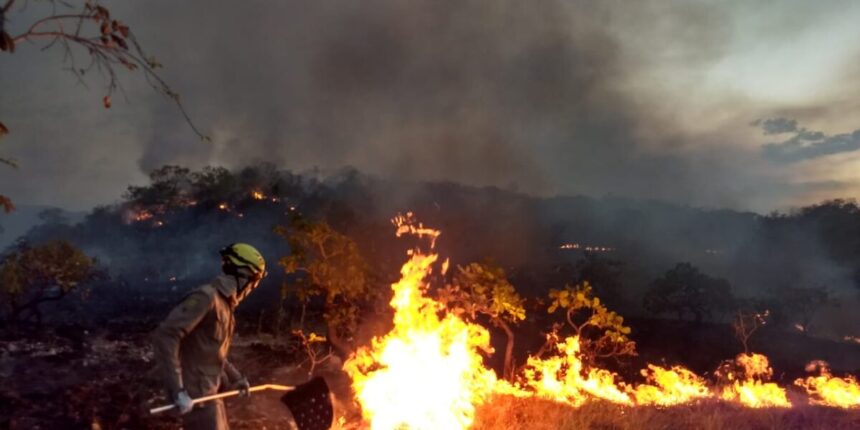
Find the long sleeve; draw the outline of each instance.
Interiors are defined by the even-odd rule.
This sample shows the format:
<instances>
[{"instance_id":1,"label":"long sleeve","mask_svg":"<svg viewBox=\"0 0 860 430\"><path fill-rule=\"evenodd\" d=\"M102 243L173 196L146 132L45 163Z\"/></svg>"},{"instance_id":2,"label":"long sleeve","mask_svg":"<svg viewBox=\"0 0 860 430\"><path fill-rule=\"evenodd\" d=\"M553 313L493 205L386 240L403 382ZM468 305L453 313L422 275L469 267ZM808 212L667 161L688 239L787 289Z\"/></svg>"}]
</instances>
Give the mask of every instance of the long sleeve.
<instances>
[{"instance_id":1,"label":"long sleeve","mask_svg":"<svg viewBox=\"0 0 860 430\"><path fill-rule=\"evenodd\" d=\"M227 382L231 384L236 382L243 378L243 376L233 364L227 359L224 366L224 372L227 378Z\"/></svg>"},{"instance_id":2,"label":"long sleeve","mask_svg":"<svg viewBox=\"0 0 860 430\"><path fill-rule=\"evenodd\" d=\"M171 396L173 396L183 389L182 372L180 356L180 346L183 338L195 328L212 307L212 298L202 291L195 291L188 296L176 307L170 313L153 333L152 338L156 361L165 384Z\"/></svg>"}]
</instances>

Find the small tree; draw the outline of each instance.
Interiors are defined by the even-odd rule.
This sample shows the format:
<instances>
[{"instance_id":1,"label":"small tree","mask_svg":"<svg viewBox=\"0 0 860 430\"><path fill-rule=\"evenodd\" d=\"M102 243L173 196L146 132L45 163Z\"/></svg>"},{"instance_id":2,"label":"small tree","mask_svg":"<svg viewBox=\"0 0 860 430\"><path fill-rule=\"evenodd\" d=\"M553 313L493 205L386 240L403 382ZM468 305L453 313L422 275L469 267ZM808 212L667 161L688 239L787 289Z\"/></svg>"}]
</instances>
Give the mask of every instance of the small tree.
<instances>
[{"instance_id":1,"label":"small tree","mask_svg":"<svg viewBox=\"0 0 860 430\"><path fill-rule=\"evenodd\" d=\"M103 277L103 273L96 269L96 261L66 241L54 241L43 245L32 247L21 242L15 250L5 256L0 264L0 288L10 315L10 319L14 322L20 321L25 317L41 324L42 318L40 307L44 303L61 300L87 283Z\"/></svg>"},{"instance_id":2,"label":"small tree","mask_svg":"<svg viewBox=\"0 0 860 430\"><path fill-rule=\"evenodd\" d=\"M549 293L551 304L547 310L551 314L559 310L564 311L566 324L579 337L583 362L593 365L596 360L606 358L619 358L625 356L635 356L635 342L629 339L631 329L624 325L623 317L612 311L609 311L593 293L592 286L585 282L575 286L566 286L560 290L551 289ZM558 329L557 325L554 330Z\"/></svg>"},{"instance_id":3,"label":"small tree","mask_svg":"<svg viewBox=\"0 0 860 430\"><path fill-rule=\"evenodd\" d=\"M129 186L123 197L133 205L149 209L160 207L159 211L165 211L182 205L191 198L192 186L192 178L190 170L184 167L170 165L166 165L149 172L149 184L144 186Z\"/></svg>"},{"instance_id":4,"label":"small tree","mask_svg":"<svg viewBox=\"0 0 860 430\"><path fill-rule=\"evenodd\" d=\"M332 349L327 344L326 338L313 332L307 334L301 329L296 329L291 332L298 339L307 358L299 366L303 365L304 363L308 363L308 378L312 377L317 366L324 363L332 357Z\"/></svg>"},{"instance_id":5,"label":"small tree","mask_svg":"<svg viewBox=\"0 0 860 430\"><path fill-rule=\"evenodd\" d=\"M472 263L466 266L458 266L452 283L439 291L439 299L455 312L468 315L473 321L479 314L488 317L491 323L505 332L506 338L503 372L505 378L513 378L513 352L515 336L511 325L525 319L524 301L507 278L503 269L490 263Z\"/></svg>"},{"instance_id":6,"label":"small tree","mask_svg":"<svg viewBox=\"0 0 860 430\"><path fill-rule=\"evenodd\" d=\"M756 331L767 323L767 318L770 316L768 311L759 312L742 310L737 312L732 322L732 324L736 339L740 342L743 347L745 354L749 354L749 340Z\"/></svg>"},{"instance_id":7,"label":"small tree","mask_svg":"<svg viewBox=\"0 0 860 430\"><path fill-rule=\"evenodd\" d=\"M278 260L288 276L282 289L282 295L285 299L291 292L295 293L302 305L302 313L300 319L300 328L303 328L307 306L313 297L322 297L324 301L324 317L327 327L327 336L329 341L344 358L353 348L345 340L352 336L357 328L360 307L361 303L368 301L371 292L367 266L354 240L336 231L324 221L311 221L294 214L289 228L280 226L275 228L275 232L288 240L291 254Z\"/></svg>"},{"instance_id":8,"label":"small tree","mask_svg":"<svg viewBox=\"0 0 860 430\"><path fill-rule=\"evenodd\" d=\"M804 288L800 287L791 287L783 289L778 292L784 311L788 313L788 317L794 321L803 334L807 334L815 316L820 309L831 302L828 290L822 286Z\"/></svg>"},{"instance_id":9,"label":"small tree","mask_svg":"<svg viewBox=\"0 0 860 430\"><path fill-rule=\"evenodd\" d=\"M623 270L622 262L604 257L595 252L586 252L582 258L576 262L577 283L588 282L601 296L611 301L618 297L622 287L621 278Z\"/></svg>"},{"instance_id":10,"label":"small tree","mask_svg":"<svg viewBox=\"0 0 860 430\"><path fill-rule=\"evenodd\" d=\"M675 313L682 320L686 314L691 314L697 323L702 322L705 317L711 318L715 312L725 312L730 310L734 301L728 281L718 278L714 278L704 274L689 263L679 263L660 278L654 281L644 297L643 304L646 310L654 314Z\"/></svg>"}]
</instances>

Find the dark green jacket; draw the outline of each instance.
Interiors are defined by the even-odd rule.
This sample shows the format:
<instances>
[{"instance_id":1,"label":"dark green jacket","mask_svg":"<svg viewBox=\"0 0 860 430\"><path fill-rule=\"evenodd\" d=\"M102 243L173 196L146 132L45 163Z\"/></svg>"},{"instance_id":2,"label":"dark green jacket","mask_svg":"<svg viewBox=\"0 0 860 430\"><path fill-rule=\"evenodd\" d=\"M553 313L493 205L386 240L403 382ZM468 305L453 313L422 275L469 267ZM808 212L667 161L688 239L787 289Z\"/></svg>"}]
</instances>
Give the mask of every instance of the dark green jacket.
<instances>
[{"instance_id":1,"label":"dark green jacket","mask_svg":"<svg viewBox=\"0 0 860 430\"><path fill-rule=\"evenodd\" d=\"M235 324L234 309L237 303L236 297L237 285L234 278L223 275L187 295L179 305L173 309L152 335L156 362L165 385L172 399L182 389L186 389L192 398L217 393L222 383L222 373L228 384L236 381L242 377L227 359Z\"/></svg>"}]
</instances>

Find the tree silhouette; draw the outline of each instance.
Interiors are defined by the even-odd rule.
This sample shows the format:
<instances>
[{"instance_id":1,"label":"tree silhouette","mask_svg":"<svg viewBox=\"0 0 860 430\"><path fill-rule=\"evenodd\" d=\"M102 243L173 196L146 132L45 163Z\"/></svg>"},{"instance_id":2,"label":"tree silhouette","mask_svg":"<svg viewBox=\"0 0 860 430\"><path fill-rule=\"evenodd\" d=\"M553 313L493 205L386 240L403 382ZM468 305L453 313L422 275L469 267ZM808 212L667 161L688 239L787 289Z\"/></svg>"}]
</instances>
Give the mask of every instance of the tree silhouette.
<instances>
[{"instance_id":1,"label":"tree silhouette","mask_svg":"<svg viewBox=\"0 0 860 430\"><path fill-rule=\"evenodd\" d=\"M803 334L808 334L810 327L817 312L824 306L831 302L828 290L822 286L814 287L790 287L782 289L778 292L784 311L788 313L788 317L793 319L800 329Z\"/></svg>"},{"instance_id":2,"label":"tree silhouette","mask_svg":"<svg viewBox=\"0 0 860 430\"><path fill-rule=\"evenodd\" d=\"M576 262L577 279L577 283L588 282L596 291L599 296L605 299L613 299L617 298L621 288L622 263L602 256L594 252L586 252L582 258Z\"/></svg>"},{"instance_id":3,"label":"tree silhouette","mask_svg":"<svg viewBox=\"0 0 860 430\"><path fill-rule=\"evenodd\" d=\"M96 261L66 241L56 241L33 247L20 242L16 249L5 256L0 264L0 292L3 296L11 321L16 322L24 318L33 319L40 324L42 320L40 306L48 302L59 301L74 291L79 290L88 282L102 278L104 274L96 268Z\"/></svg>"},{"instance_id":4,"label":"tree silhouette","mask_svg":"<svg viewBox=\"0 0 860 430\"><path fill-rule=\"evenodd\" d=\"M730 309L734 301L728 281L703 274L695 267L689 263L679 263L660 278L654 281L644 296L643 303L646 310L654 314L675 313L682 320L686 314L691 314L697 323L702 322L705 317L712 318L715 312L724 312Z\"/></svg>"}]
</instances>

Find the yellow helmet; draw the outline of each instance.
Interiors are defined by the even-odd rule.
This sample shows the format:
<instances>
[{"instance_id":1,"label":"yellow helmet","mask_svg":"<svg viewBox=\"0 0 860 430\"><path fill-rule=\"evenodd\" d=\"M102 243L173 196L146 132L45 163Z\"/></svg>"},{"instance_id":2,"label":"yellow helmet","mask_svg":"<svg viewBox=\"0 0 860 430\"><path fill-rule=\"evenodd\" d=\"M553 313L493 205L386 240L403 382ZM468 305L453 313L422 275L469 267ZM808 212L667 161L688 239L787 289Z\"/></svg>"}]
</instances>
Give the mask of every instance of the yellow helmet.
<instances>
[{"instance_id":1,"label":"yellow helmet","mask_svg":"<svg viewBox=\"0 0 860 430\"><path fill-rule=\"evenodd\" d=\"M252 246L244 243L234 243L218 251L224 260L237 267L245 267L249 269L256 275L260 275L265 273L265 261L260 252Z\"/></svg>"}]
</instances>

